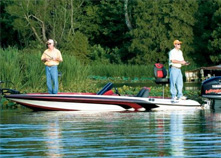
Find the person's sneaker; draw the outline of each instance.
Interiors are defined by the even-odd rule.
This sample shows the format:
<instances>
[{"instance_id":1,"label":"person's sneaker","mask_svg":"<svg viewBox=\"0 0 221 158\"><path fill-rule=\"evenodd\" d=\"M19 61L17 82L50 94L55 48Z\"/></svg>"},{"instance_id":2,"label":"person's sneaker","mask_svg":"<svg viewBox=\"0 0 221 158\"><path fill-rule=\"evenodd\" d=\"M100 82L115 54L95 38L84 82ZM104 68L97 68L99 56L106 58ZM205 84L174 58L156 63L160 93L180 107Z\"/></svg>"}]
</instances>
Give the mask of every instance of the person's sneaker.
<instances>
[{"instance_id":1,"label":"person's sneaker","mask_svg":"<svg viewBox=\"0 0 221 158\"><path fill-rule=\"evenodd\" d=\"M188 98L185 96L183 96L177 99L178 100L186 100Z\"/></svg>"},{"instance_id":2,"label":"person's sneaker","mask_svg":"<svg viewBox=\"0 0 221 158\"><path fill-rule=\"evenodd\" d=\"M176 99L178 98L176 97L174 98L172 98L171 101L173 103L178 103L180 101Z\"/></svg>"}]
</instances>

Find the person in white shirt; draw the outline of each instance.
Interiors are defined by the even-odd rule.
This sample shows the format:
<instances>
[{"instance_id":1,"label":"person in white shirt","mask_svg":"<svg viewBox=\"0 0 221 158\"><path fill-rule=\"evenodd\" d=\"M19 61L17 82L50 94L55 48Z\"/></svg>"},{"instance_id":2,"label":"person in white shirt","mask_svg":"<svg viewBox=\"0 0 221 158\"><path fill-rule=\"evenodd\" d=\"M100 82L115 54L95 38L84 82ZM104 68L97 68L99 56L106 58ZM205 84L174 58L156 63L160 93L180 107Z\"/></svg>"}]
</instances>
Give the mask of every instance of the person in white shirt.
<instances>
[{"instance_id":1,"label":"person in white shirt","mask_svg":"<svg viewBox=\"0 0 221 158\"><path fill-rule=\"evenodd\" d=\"M182 42L178 40L173 41L174 47L169 53L169 64L170 70L169 68L170 76L170 90L172 101L180 100L184 100L187 98L185 97L184 97L182 92L183 86L183 76L181 71L181 67L184 65L189 65L189 63L184 60L183 53L180 49L181 48L181 44Z\"/></svg>"}]
</instances>

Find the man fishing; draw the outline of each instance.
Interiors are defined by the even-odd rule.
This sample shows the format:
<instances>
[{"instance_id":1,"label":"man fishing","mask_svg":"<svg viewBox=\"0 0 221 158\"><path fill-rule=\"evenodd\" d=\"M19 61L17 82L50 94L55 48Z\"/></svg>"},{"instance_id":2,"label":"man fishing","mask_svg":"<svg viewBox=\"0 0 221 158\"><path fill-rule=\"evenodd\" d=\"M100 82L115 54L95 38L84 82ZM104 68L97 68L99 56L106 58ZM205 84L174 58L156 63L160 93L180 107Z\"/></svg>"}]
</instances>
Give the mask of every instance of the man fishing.
<instances>
[{"instance_id":1,"label":"man fishing","mask_svg":"<svg viewBox=\"0 0 221 158\"><path fill-rule=\"evenodd\" d=\"M58 68L59 63L63 61L61 53L58 49L55 48L55 41L51 39L50 38L47 42L48 49L45 50L41 57L41 60L44 62L45 66L47 82L48 93L51 94L57 94L58 92L58 85L59 87L58 78L58 71L57 66Z\"/></svg>"},{"instance_id":2,"label":"man fishing","mask_svg":"<svg viewBox=\"0 0 221 158\"><path fill-rule=\"evenodd\" d=\"M169 53L169 57L170 75L170 90L172 98L172 102L177 102L177 100L184 100L187 98L184 96L183 95L182 91L183 87L183 76L181 71L181 67L184 65L189 65L189 62L184 61L183 52L180 50L182 42L178 40L173 41L174 47ZM178 95L177 93L178 90Z\"/></svg>"}]
</instances>

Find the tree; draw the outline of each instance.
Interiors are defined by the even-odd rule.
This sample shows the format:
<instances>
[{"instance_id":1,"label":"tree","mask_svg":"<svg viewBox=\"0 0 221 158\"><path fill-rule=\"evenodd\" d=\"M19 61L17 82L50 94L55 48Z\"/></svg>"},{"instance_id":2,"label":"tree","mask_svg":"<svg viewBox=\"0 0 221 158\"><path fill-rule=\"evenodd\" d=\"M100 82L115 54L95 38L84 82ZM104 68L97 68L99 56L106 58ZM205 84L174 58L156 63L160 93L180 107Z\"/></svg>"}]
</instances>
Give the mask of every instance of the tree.
<instances>
[{"instance_id":1,"label":"tree","mask_svg":"<svg viewBox=\"0 0 221 158\"><path fill-rule=\"evenodd\" d=\"M215 64L220 63L220 31L220 12L221 0L198 0L196 1L182 0L90 0L11 0L1 2L1 46L14 45L20 45L26 48L44 48L46 39L51 38L55 39L58 43L59 48L83 60L89 58L92 60L97 59L96 54L101 53L102 58L108 58L104 61L109 61L115 63L124 63L143 64L157 62L157 61L167 63L169 50L173 48L173 41L176 39L183 41L182 49L186 60L192 60L200 63Z\"/></svg>"},{"instance_id":2,"label":"tree","mask_svg":"<svg viewBox=\"0 0 221 158\"><path fill-rule=\"evenodd\" d=\"M19 35L17 31L13 29L12 20L13 22L13 17L5 11L6 6L11 2L9 1L1 1L0 4L0 29L1 27L0 35L0 39L1 47L7 47L8 45L17 46L19 45Z\"/></svg>"},{"instance_id":3,"label":"tree","mask_svg":"<svg viewBox=\"0 0 221 158\"><path fill-rule=\"evenodd\" d=\"M206 64L207 63L211 63L210 57L209 59L210 52L208 48L208 40L210 39L212 31L211 22L212 17L214 12L214 6L212 1L203 0L199 0L198 3L199 6L195 16L195 19L197 19L197 21L195 25L194 26L194 44L196 52L194 56L197 60L198 63L202 63Z\"/></svg>"},{"instance_id":4,"label":"tree","mask_svg":"<svg viewBox=\"0 0 221 158\"><path fill-rule=\"evenodd\" d=\"M128 9L129 11L128 6L128 0L124 0L124 8L125 18L125 22L129 30L131 31L133 28L130 20L131 16L130 17L129 13Z\"/></svg>"},{"instance_id":5,"label":"tree","mask_svg":"<svg viewBox=\"0 0 221 158\"><path fill-rule=\"evenodd\" d=\"M129 51L134 57L130 59L132 63L138 63L143 64L157 62L157 61L164 62L168 61L168 52L173 46L172 42L176 39L183 41L184 46L182 49L185 56L191 56L194 51L191 45L192 45L194 38L192 26L193 27L195 23L194 15L198 6L196 1L182 1L184 0L176 1L167 0L153 1L147 1L137 0L133 10L133 21L135 28L130 32L133 37Z\"/></svg>"},{"instance_id":6,"label":"tree","mask_svg":"<svg viewBox=\"0 0 221 158\"><path fill-rule=\"evenodd\" d=\"M221 62L221 22L220 24L221 18L221 1L219 0L215 0L213 4L214 5L216 10L215 11L212 17L212 21L211 26L213 31L212 31L211 35L211 39L210 39L208 44L208 48L210 52L210 60L215 64L220 64Z\"/></svg>"},{"instance_id":7,"label":"tree","mask_svg":"<svg viewBox=\"0 0 221 158\"><path fill-rule=\"evenodd\" d=\"M100 46L97 49L101 46L102 47L103 47L105 52L110 54L108 54L104 55L107 56L111 59L110 62L121 62L118 60L120 57L120 60L124 60L125 56L127 56L127 49L128 41L130 41L130 36L128 36L128 29L125 20L125 10L124 1L120 0L101 0L99 1L88 1L85 6L84 12L84 16L82 16L82 20L83 24L79 31L81 31L85 34L86 34L93 49L92 48L93 51L96 46ZM97 54L94 52L90 55ZM114 58L116 58L117 57L116 61ZM93 56L92 59L94 58Z\"/></svg>"},{"instance_id":8,"label":"tree","mask_svg":"<svg viewBox=\"0 0 221 158\"><path fill-rule=\"evenodd\" d=\"M86 50L88 42L86 37L82 33L78 33L76 39L75 36L77 31L81 27L81 23L79 21L82 10L81 8L84 4L84 0L69 0L71 1L63 0L24 0L20 1L14 0L7 6L7 11L10 15L15 17L13 23L14 29L18 31L22 36L21 38L25 44L25 46L30 46L33 40L33 46L38 45L44 46L47 39L51 38L56 40L61 48L65 46L66 50L69 45L72 51L68 51L73 54L79 55L77 54L83 53L87 54L89 51L77 52L81 50ZM73 49L72 44L77 40L81 42L78 47L78 49ZM80 46L85 46L86 44L86 48L80 48Z\"/></svg>"}]
</instances>

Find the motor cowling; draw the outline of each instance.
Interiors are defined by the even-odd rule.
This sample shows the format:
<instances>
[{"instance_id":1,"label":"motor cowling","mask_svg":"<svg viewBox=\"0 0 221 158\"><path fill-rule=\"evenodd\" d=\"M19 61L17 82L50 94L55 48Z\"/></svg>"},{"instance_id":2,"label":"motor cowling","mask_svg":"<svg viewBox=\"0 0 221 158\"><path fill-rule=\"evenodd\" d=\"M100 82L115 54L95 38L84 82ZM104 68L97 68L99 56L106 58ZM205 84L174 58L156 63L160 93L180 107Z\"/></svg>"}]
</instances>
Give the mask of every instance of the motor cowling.
<instances>
[{"instance_id":1,"label":"motor cowling","mask_svg":"<svg viewBox=\"0 0 221 158\"><path fill-rule=\"evenodd\" d=\"M211 98L212 96L216 97L218 94L220 97L221 93L221 76L217 76L219 77L214 77L206 80L202 83L201 90L201 94L202 96Z\"/></svg>"}]
</instances>

